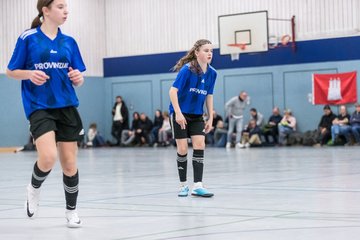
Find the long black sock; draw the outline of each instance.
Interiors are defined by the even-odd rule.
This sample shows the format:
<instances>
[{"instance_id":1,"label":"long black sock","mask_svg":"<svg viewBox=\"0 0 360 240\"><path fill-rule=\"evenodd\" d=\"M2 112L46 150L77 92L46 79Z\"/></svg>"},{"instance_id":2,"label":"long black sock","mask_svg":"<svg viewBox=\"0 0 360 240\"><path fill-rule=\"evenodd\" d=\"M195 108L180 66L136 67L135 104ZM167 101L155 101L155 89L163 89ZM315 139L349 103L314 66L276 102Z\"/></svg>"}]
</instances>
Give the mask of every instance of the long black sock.
<instances>
[{"instance_id":1,"label":"long black sock","mask_svg":"<svg viewBox=\"0 0 360 240\"><path fill-rule=\"evenodd\" d=\"M79 192L78 188L79 180L79 175L77 170L77 173L73 176L70 177L63 174L63 181L65 193L66 205L66 209L71 210L75 210L76 208L78 193Z\"/></svg>"},{"instance_id":2,"label":"long black sock","mask_svg":"<svg viewBox=\"0 0 360 240\"><path fill-rule=\"evenodd\" d=\"M204 150L198 150L194 149L193 152L193 156L192 160L193 166L194 180L195 184L197 182L202 182L203 175L203 171L204 163L203 165L204 157Z\"/></svg>"},{"instance_id":3,"label":"long black sock","mask_svg":"<svg viewBox=\"0 0 360 240\"><path fill-rule=\"evenodd\" d=\"M180 182L186 182L187 178L187 154L183 155L177 153L177 162L179 177L180 178Z\"/></svg>"},{"instance_id":4,"label":"long black sock","mask_svg":"<svg viewBox=\"0 0 360 240\"><path fill-rule=\"evenodd\" d=\"M32 186L35 188L40 188L42 184L45 180L48 175L51 171L50 169L48 172L44 172L40 170L36 162L34 165L31 181Z\"/></svg>"}]
</instances>

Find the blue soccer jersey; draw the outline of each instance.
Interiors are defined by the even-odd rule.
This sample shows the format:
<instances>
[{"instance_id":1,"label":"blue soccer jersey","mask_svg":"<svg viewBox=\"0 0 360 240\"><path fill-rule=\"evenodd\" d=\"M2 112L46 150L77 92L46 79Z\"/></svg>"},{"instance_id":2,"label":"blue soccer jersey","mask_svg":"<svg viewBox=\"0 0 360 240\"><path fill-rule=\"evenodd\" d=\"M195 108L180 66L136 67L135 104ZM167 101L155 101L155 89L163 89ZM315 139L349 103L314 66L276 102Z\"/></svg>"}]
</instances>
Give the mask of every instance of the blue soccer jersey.
<instances>
[{"instance_id":1,"label":"blue soccer jersey","mask_svg":"<svg viewBox=\"0 0 360 240\"><path fill-rule=\"evenodd\" d=\"M79 103L78 99L71 81L68 76L69 68L77 69L81 72L85 71L86 69L79 51L78 45L74 39L62 33L59 28L56 38L52 40L45 35L39 27L26 31L19 37L13 54L8 66L8 70L40 70L46 73L50 78L43 85L39 86L35 85L29 80L22 80L22 97L25 113L28 119L32 112L41 109L49 109L73 106L77 107Z\"/></svg>"},{"instance_id":2,"label":"blue soccer jersey","mask_svg":"<svg viewBox=\"0 0 360 240\"><path fill-rule=\"evenodd\" d=\"M190 63L183 66L180 70L172 86L178 89L178 100L180 108L182 113L192 114L196 114L203 115L203 108L207 95L212 95L214 90L215 80L216 82L217 73L215 69L209 65L206 73L198 74L190 70ZM172 113L175 111L171 103L168 111Z\"/></svg>"}]
</instances>

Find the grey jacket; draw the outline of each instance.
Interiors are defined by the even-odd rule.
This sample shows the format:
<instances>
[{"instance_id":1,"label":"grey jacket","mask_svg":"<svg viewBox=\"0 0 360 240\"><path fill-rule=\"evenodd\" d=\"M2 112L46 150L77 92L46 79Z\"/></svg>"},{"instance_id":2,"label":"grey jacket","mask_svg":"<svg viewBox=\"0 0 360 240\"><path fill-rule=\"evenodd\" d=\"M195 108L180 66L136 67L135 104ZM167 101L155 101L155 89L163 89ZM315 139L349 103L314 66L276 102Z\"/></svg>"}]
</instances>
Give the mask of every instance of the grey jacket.
<instances>
[{"instance_id":1,"label":"grey jacket","mask_svg":"<svg viewBox=\"0 0 360 240\"><path fill-rule=\"evenodd\" d=\"M234 96L236 97L231 98L225 105L226 112L228 116L232 116L235 118L242 118L243 116L244 109L250 104L249 97L243 101L240 101L239 96Z\"/></svg>"}]
</instances>

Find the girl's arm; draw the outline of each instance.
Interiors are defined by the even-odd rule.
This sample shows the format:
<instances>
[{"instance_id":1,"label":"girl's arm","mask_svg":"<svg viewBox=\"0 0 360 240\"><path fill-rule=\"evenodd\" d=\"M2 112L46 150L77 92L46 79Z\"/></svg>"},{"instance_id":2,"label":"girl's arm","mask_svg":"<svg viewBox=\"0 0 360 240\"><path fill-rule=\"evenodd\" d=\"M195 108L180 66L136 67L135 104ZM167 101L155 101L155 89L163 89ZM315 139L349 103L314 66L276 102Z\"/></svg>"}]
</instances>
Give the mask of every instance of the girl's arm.
<instances>
[{"instance_id":1,"label":"girl's arm","mask_svg":"<svg viewBox=\"0 0 360 240\"><path fill-rule=\"evenodd\" d=\"M181 129L185 129L186 128L185 125L187 124L186 120L181 111L178 101L178 97L177 95L178 89L174 87L171 87L169 91L169 94L171 102L175 112L176 119L175 119L177 123L181 126Z\"/></svg>"},{"instance_id":2,"label":"girl's arm","mask_svg":"<svg viewBox=\"0 0 360 240\"><path fill-rule=\"evenodd\" d=\"M213 120L213 95L208 94L206 98L206 104L208 116L208 119L205 125L205 133L207 133L211 131Z\"/></svg>"},{"instance_id":3,"label":"girl's arm","mask_svg":"<svg viewBox=\"0 0 360 240\"><path fill-rule=\"evenodd\" d=\"M12 78L18 80L25 80L30 79L30 81L39 86L44 84L46 81L46 80L50 78L49 76L45 74L45 72L37 70L19 70L21 69L11 70L7 69L6 71L6 75L10 78Z\"/></svg>"}]
</instances>

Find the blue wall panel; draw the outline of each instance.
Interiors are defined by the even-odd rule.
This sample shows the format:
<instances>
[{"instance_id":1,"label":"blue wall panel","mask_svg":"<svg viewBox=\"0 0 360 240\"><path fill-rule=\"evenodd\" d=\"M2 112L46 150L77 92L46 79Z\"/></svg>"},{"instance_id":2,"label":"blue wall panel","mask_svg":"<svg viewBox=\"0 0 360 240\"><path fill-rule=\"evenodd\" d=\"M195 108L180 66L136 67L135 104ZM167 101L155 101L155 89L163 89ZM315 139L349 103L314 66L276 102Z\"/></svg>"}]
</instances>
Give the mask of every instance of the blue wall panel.
<instances>
[{"instance_id":1,"label":"blue wall panel","mask_svg":"<svg viewBox=\"0 0 360 240\"><path fill-rule=\"evenodd\" d=\"M267 116L271 113L271 110L274 105L273 94L273 73L255 73L253 74L248 74L228 75L224 76L224 96L223 100L225 103L231 98L239 95L240 91L244 90L247 91L250 97L250 105L245 114L245 123L247 123L249 119L249 108L256 108L258 111Z\"/></svg>"},{"instance_id":2,"label":"blue wall panel","mask_svg":"<svg viewBox=\"0 0 360 240\"><path fill-rule=\"evenodd\" d=\"M0 147L7 146L22 146L28 141L29 131L29 125L24 113L21 96L21 86L20 81L12 80L8 79L5 75L0 75L0 110L1 114L0 121ZM104 114L105 90L103 78L90 77L86 77L84 85L76 89L80 104L78 109L83 121L84 129L87 130L90 123L95 121L98 125L99 131L105 133Z\"/></svg>"},{"instance_id":3,"label":"blue wall panel","mask_svg":"<svg viewBox=\"0 0 360 240\"><path fill-rule=\"evenodd\" d=\"M311 94L312 90L312 73L336 73L338 69L322 69L308 69L296 71L290 71L284 72L283 85L284 83L284 103L286 108L290 108L293 112L293 115L300 120L297 125L297 129L301 131L308 130L312 125L315 130L319 122L320 118L319 114L323 111L322 110L323 106L313 106L308 100L308 94Z\"/></svg>"}]
</instances>

